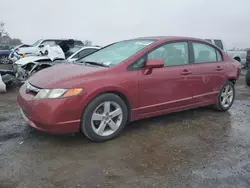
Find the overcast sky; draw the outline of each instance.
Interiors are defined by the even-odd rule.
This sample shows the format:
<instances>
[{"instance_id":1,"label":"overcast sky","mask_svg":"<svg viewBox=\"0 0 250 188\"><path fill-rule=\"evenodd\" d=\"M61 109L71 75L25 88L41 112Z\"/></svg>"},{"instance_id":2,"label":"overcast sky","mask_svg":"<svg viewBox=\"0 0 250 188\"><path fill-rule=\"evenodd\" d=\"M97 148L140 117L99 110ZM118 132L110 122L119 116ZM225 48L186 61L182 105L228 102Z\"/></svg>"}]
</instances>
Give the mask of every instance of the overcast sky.
<instances>
[{"instance_id":1,"label":"overcast sky","mask_svg":"<svg viewBox=\"0 0 250 188\"><path fill-rule=\"evenodd\" d=\"M24 43L32 43L36 40L42 38L74 38L84 40L92 40L94 44L104 45L119 40L142 36L167 35L190 36L204 38L220 38L224 40L228 46L236 45L239 47L250 47L250 0L0 0L0 19L6 23L6 29L9 33L11 37L17 37L22 39Z\"/></svg>"}]
</instances>

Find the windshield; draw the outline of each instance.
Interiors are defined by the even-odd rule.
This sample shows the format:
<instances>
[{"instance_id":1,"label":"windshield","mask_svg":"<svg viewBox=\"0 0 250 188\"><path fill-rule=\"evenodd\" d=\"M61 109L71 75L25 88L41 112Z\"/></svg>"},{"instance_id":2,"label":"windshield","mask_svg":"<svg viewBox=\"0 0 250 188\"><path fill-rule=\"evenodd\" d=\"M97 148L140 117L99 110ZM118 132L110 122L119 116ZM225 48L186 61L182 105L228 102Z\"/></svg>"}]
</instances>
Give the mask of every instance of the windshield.
<instances>
[{"instance_id":1,"label":"windshield","mask_svg":"<svg viewBox=\"0 0 250 188\"><path fill-rule=\"evenodd\" d=\"M33 44L31 45L34 47L39 45L39 43L43 40L41 39L37 41Z\"/></svg>"},{"instance_id":2,"label":"windshield","mask_svg":"<svg viewBox=\"0 0 250 188\"><path fill-rule=\"evenodd\" d=\"M138 40L130 40L118 42L111 45L89 55L82 59L80 60L83 62L94 62L111 66L117 65L146 47L156 41L154 40L136 39Z\"/></svg>"}]
</instances>

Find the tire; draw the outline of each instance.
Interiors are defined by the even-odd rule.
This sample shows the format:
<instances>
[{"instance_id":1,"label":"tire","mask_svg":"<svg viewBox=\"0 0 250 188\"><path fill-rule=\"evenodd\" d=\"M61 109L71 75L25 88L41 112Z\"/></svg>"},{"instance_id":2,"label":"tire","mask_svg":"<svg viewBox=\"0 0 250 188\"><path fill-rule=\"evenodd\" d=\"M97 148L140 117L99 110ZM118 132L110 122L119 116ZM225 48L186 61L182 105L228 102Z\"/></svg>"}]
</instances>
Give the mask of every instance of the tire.
<instances>
[{"instance_id":1,"label":"tire","mask_svg":"<svg viewBox=\"0 0 250 188\"><path fill-rule=\"evenodd\" d=\"M106 93L96 97L96 98L91 101L85 110L82 117L81 126L81 130L85 135L87 137L93 141L100 142L106 141L114 138L118 136L124 128L127 122L128 116L128 110L126 105L124 101L118 96L114 94L110 93ZM112 112L114 116L115 109L117 113L121 113L121 115L117 115L112 118ZM99 116L93 116L95 115L93 114L97 115ZM104 114L109 114L110 115L106 115ZM113 130L111 127L112 124ZM113 123L115 123L115 127ZM111 110L106 110L109 109Z\"/></svg>"},{"instance_id":2,"label":"tire","mask_svg":"<svg viewBox=\"0 0 250 188\"><path fill-rule=\"evenodd\" d=\"M0 63L3 64L8 64L9 63L8 56L4 55L1 55L0 58Z\"/></svg>"},{"instance_id":3,"label":"tire","mask_svg":"<svg viewBox=\"0 0 250 188\"><path fill-rule=\"evenodd\" d=\"M223 86L220 91L217 99L217 104L214 105L214 108L218 111L224 112L225 111L229 110L233 104L235 97L235 88L233 83L229 81L227 81ZM225 103L229 103L228 104L224 104L223 101L224 96L223 98L224 95L226 99L227 98L227 96L229 101ZM226 92L225 90L228 88L229 88L231 89L226 93L228 93L228 94L225 94ZM229 92L230 91L232 92L232 96L229 98Z\"/></svg>"},{"instance_id":4,"label":"tire","mask_svg":"<svg viewBox=\"0 0 250 188\"><path fill-rule=\"evenodd\" d=\"M245 79L246 81L246 85L249 86L250 86L250 69L248 69Z\"/></svg>"}]
</instances>

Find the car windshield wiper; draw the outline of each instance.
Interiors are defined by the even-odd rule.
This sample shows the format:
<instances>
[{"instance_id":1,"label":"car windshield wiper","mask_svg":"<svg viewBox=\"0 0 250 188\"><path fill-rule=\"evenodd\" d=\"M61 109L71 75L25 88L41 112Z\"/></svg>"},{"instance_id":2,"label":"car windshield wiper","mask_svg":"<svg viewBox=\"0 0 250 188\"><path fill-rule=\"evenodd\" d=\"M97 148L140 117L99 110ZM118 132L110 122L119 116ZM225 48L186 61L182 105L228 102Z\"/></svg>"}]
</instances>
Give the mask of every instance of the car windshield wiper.
<instances>
[{"instance_id":1,"label":"car windshield wiper","mask_svg":"<svg viewBox=\"0 0 250 188\"><path fill-rule=\"evenodd\" d=\"M100 66L105 67L111 67L109 66L104 63L95 62L87 61L80 61L80 63L87 64Z\"/></svg>"}]
</instances>

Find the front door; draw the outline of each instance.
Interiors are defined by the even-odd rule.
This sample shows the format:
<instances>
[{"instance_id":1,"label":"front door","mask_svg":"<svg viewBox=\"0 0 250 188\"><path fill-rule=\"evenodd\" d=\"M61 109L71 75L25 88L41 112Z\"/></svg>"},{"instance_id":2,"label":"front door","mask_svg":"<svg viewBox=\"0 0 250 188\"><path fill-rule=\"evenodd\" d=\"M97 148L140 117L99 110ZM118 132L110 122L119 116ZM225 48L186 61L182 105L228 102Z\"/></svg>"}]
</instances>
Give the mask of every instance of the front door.
<instances>
[{"instance_id":1,"label":"front door","mask_svg":"<svg viewBox=\"0 0 250 188\"><path fill-rule=\"evenodd\" d=\"M139 70L139 93L138 91L139 113L142 115L169 111L190 105L192 102L192 96L193 92L191 88L192 82L192 75L190 70L193 65L189 64L188 42L176 42L172 43L168 43L154 50L148 54L146 59L163 59L166 65L162 68L153 69L152 73L148 75L144 75L144 70Z\"/></svg>"}]
</instances>

